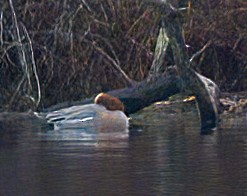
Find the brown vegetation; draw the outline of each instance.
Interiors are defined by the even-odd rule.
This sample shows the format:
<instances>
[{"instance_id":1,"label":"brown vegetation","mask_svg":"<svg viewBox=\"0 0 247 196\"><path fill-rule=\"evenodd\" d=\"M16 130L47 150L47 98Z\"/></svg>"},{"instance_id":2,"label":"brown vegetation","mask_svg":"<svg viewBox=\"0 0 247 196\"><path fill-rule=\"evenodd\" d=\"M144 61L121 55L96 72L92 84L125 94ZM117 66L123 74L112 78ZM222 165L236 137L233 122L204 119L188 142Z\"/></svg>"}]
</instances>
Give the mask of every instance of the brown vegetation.
<instances>
[{"instance_id":1,"label":"brown vegetation","mask_svg":"<svg viewBox=\"0 0 247 196\"><path fill-rule=\"evenodd\" d=\"M208 77L209 77L215 81L223 91L242 91L247 89L247 46L246 48L247 40L247 24L245 19L247 18L247 3L241 0L230 1L228 0L223 1L217 0L210 0L208 1L192 1L192 5L193 11L185 24L185 30L186 40L189 46L190 44L189 52L191 55L205 46L206 46L203 53L193 61L193 68Z\"/></svg>"},{"instance_id":2,"label":"brown vegetation","mask_svg":"<svg viewBox=\"0 0 247 196\"><path fill-rule=\"evenodd\" d=\"M84 0L50 1L46 0L32 1L23 0L17 1L11 6L11 1L3 0L0 4L0 67L2 71L0 82L0 103L2 110L26 110L32 106L41 108L68 100L78 100L100 92L132 85L136 81L141 81L148 76L149 70L152 64L154 51L159 28L158 23L161 14L147 1L139 0L118 0L90 1ZM247 58L247 50L246 13L247 5L241 1L222 1L218 0L204 1L186 1L182 4L175 5L181 7L191 5L190 9L183 12L185 40L189 47L187 53L191 56L202 49L202 53L196 56L192 62L192 67L199 72L214 80L224 90L246 90ZM166 66L173 64L173 60L167 56Z\"/></svg>"}]
</instances>

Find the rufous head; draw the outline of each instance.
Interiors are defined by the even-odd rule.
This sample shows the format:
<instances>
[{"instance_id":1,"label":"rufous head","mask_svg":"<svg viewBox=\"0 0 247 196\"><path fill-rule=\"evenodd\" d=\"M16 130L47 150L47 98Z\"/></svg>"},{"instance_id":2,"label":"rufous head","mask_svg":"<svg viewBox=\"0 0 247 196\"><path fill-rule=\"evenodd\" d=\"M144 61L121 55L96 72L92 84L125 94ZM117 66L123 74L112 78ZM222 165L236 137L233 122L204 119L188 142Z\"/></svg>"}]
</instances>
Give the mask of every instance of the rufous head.
<instances>
[{"instance_id":1,"label":"rufous head","mask_svg":"<svg viewBox=\"0 0 247 196\"><path fill-rule=\"evenodd\" d=\"M106 109L113 111L115 110L119 110L124 112L125 108L123 103L116 97L111 96L105 93L101 93L97 95L94 101L97 105L98 104L102 105L106 107Z\"/></svg>"}]
</instances>

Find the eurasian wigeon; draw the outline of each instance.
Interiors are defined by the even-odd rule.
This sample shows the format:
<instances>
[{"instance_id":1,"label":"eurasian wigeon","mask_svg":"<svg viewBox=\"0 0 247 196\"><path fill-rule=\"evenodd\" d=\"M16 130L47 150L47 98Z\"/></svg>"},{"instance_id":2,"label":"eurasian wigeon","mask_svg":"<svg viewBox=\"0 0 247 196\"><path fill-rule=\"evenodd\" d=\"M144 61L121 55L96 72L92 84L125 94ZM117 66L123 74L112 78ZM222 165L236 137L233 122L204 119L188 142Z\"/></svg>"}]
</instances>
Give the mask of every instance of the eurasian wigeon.
<instances>
[{"instance_id":1,"label":"eurasian wigeon","mask_svg":"<svg viewBox=\"0 0 247 196\"><path fill-rule=\"evenodd\" d=\"M93 129L97 131L104 132L109 132L128 131L128 117L125 115L124 110L125 108L123 103L116 97L111 96L105 93L101 93L96 96L93 104L89 104L69 107L48 113L45 117L48 123L54 125L54 130L65 129L73 129L77 128L84 129Z\"/></svg>"}]
</instances>

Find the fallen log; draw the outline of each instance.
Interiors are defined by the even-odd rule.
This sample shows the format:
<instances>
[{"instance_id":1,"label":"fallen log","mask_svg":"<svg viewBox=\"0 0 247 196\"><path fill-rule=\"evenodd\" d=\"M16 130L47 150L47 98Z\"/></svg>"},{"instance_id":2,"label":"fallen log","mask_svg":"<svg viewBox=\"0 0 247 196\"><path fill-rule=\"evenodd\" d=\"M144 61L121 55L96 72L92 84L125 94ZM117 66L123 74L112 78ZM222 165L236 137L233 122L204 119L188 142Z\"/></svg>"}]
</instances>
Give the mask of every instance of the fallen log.
<instances>
[{"instance_id":1,"label":"fallen log","mask_svg":"<svg viewBox=\"0 0 247 196\"><path fill-rule=\"evenodd\" d=\"M132 86L127 88L119 89L106 92L111 95L117 97L125 104L126 112L127 114L131 114L136 112L149 105L157 101L165 100L171 96L180 92L181 90L181 79L177 73L176 68L171 68L167 71L165 73L154 76L152 79L147 79ZM88 98L81 101L66 102L55 105L43 110L43 112L49 112L74 105L81 105L86 104L93 103L95 96L90 97L92 98Z\"/></svg>"}]
</instances>

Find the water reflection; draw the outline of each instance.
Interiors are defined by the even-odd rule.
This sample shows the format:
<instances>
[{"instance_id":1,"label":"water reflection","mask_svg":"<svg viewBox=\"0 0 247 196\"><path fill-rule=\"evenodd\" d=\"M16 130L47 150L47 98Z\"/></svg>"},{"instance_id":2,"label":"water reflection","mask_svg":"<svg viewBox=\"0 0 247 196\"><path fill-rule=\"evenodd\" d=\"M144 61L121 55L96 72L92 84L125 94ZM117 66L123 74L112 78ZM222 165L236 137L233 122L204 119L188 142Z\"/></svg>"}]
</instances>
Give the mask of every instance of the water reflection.
<instances>
[{"instance_id":1,"label":"water reflection","mask_svg":"<svg viewBox=\"0 0 247 196\"><path fill-rule=\"evenodd\" d=\"M38 122L26 115L16 115L12 116L6 114L0 122L0 195L245 195L247 187L247 134L245 117L239 117L234 120L222 120L219 130L210 135L200 135L199 126L194 114L162 116L160 123L156 121L155 125L149 122L145 124L131 127L129 136L117 135L111 139L103 138L96 134L82 133L71 130L73 134L44 130Z\"/></svg>"}]
</instances>

